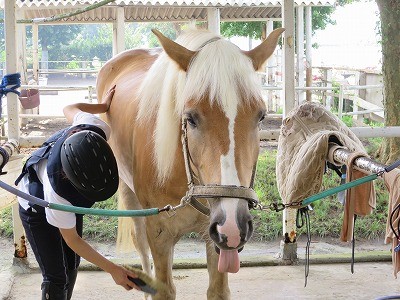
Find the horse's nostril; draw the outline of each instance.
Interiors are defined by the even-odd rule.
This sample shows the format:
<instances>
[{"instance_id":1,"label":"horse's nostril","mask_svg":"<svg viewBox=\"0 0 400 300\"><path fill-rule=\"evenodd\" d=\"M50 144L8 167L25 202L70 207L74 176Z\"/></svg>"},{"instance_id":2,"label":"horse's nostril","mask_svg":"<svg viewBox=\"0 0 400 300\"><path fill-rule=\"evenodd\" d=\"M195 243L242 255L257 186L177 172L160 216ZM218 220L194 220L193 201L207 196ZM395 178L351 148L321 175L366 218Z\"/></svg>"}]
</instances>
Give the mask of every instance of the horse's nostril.
<instances>
[{"instance_id":1,"label":"horse's nostril","mask_svg":"<svg viewBox=\"0 0 400 300\"><path fill-rule=\"evenodd\" d=\"M214 247L215 245L215 250L218 255L220 254L220 250L215 244Z\"/></svg>"},{"instance_id":2,"label":"horse's nostril","mask_svg":"<svg viewBox=\"0 0 400 300\"><path fill-rule=\"evenodd\" d=\"M247 239L245 240L249 240L251 238L253 231L253 221L251 220L249 220L248 225L248 230Z\"/></svg>"},{"instance_id":3,"label":"horse's nostril","mask_svg":"<svg viewBox=\"0 0 400 300\"><path fill-rule=\"evenodd\" d=\"M211 224L209 228L209 234L211 238L214 242L219 242L220 238L217 228L218 223L216 222L215 222Z\"/></svg>"}]
</instances>

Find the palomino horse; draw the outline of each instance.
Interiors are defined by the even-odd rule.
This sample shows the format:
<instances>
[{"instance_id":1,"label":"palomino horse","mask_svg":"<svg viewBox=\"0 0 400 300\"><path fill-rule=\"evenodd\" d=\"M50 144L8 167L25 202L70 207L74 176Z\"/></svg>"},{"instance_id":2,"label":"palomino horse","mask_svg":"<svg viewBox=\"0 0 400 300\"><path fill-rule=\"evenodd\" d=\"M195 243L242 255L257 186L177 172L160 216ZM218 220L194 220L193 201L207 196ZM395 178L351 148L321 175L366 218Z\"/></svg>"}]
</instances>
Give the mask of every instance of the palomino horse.
<instances>
[{"instance_id":1,"label":"palomino horse","mask_svg":"<svg viewBox=\"0 0 400 300\"><path fill-rule=\"evenodd\" d=\"M106 119L113 129L110 142L117 159L120 174L119 199L127 210L178 205L190 187L199 187L200 199L173 211L145 218L134 218L132 231L133 241L142 261L143 270L151 272L150 251L153 259L155 276L166 284L168 288L163 295L159 293L153 299L174 299L176 294L172 278L172 270L174 246L183 235L192 232L199 232L206 241L209 278L208 299L230 299L227 272L235 273L239 270L239 252L252 235L253 227L249 209L255 205L254 192L250 187L253 179L259 148L258 124L265 116L265 106L255 71L259 69L273 52L283 29L276 29L262 44L250 51L241 51L238 47L216 35L206 31L188 30L174 42L154 30L163 48L150 50L139 49L126 51L109 60L98 73L97 92L100 99L111 86L116 85L116 91Z\"/></svg>"}]
</instances>

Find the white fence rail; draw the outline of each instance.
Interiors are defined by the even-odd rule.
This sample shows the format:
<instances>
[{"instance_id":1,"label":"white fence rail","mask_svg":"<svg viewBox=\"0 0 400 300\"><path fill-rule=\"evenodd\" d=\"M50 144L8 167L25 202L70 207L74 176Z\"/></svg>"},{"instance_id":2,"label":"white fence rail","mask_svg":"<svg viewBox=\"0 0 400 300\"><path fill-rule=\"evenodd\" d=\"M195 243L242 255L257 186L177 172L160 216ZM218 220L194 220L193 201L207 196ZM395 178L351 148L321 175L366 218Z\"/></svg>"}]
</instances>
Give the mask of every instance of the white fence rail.
<instances>
[{"instance_id":1,"label":"white fence rail","mask_svg":"<svg viewBox=\"0 0 400 300\"><path fill-rule=\"evenodd\" d=\"M382 85L340 85L339 88L329 87L296 87L296 91L313 91L315 95L319 94L326 107L331 110L333 107L332 97L337 97L337 114L339 118L348 115L358 116L359 115L374 114L383 119L383 108L368 102L355 95L349 95L348 92L353 91L371 89L382 89ZM38 89L41 91L87 91L86 101L92 102L96 95L94 86L53 86L31 85L23 85L21 89ZM365 137L391 137L400 136L400 128L394 127L374 128L376 127L353 127L356 134ZM23 110L19 113L18 117L22 119L28 119L40 120L47 119L64 118L63 115L30 113ZM20 137L20 147L29 147L38 146L43 143L46 137L40 136ZM277 140L279 135L279 131L265 131L261 132L261 138L265 140ZM345 99L353 102L353 111L344 111L343 108ZM268 91L282 91L282 87L270 86L262 86L262 89ZM282 114L271 114L268 118L282 118ZM4 140L8 137L4 135L0 138ZM5 122L8 116L3 114ZM54 96L56 101L56 96Z\"/></svg>"}]
</instances>

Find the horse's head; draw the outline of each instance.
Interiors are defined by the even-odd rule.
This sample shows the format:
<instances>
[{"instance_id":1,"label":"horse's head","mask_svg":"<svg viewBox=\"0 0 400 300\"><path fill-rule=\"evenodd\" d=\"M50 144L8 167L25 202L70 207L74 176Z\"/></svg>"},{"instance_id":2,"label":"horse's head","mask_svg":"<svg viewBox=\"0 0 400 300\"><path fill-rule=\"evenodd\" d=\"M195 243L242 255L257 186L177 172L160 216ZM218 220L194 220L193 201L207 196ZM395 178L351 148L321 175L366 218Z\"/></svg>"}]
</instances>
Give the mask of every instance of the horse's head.
<instances>
[{"instance_id":1,"label":"horse's head","mask_svg":"<svg viewBox=\"0 0 400 300\"><path fill-rule=\"evenodd\" d=\"M165 37L158 31L154 31L170 60L174 61L178 71L174 79L176 86L170 93L174 95L174 105L173 114L180 117L184 124L184 141L183 149L187 156L188 177L193 177L194 184L222 187L228 189L209 199L210 211L210 221L209 230L210 236L215 243L220 254L219 272L237 272L239 268L238 252L249 239L253 231L252 217L249 211L249 201L229 190L229 186L247 188L251 187L259 150L259 124L265 115L265 104L261 95L261 89L257 81L255 71L259 69L273 52L283 29L277 29L259 46L248 52L242 51L231 43L210 33L195 34L179 41L183 46ZM160 166L165 162L159 162Z\"/></svg>"}]
</instances>

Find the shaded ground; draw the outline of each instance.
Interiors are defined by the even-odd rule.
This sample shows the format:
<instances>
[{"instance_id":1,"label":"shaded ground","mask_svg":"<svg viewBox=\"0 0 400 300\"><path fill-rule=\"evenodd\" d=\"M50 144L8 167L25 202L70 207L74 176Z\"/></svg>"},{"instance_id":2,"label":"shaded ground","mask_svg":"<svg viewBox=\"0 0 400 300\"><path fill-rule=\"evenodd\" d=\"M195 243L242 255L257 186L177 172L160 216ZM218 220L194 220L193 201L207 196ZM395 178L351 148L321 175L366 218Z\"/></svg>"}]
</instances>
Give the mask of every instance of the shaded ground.
<instances>
[{"instance_id":1,"label":"shaded ground","mask_svg":"<svg viewBox=\"0 0 400 300\"><path fill-rule=\"evenodd\" d=\"M387 295L400 294L399 283L391 275L391 267L389 263L361 263L356 266L356 274L351 274L347 265L340 264L332 265L319 265L311 266L307 287L304 287L304 270L302 266L282 266L243 268L236 274L230 274L229 279L232 299L349 299L375 299ZM79 272L73 299L143 299L142 293L135 291L126 291L114 284L110 276L103 272ZM183 300L206 299L206 293L208 281L206 269L193 269L189 270L174 270L174 280L177 290L177 300ZM14 283L10 300L21 300L40 299L40 294L38 290L38 284L41 279L38 273L21 275Z\"/></svg>"},{"instance_id":2,"label":"shaded ground","mask_svg":"<svg viewBox=\"0 0 400 300\"><path fill-rule=\"evenodd\" d=\"M229 277L232 299L375 299L387 295L400 294L400 286L398 280L394 279L390 257L389 246L384 244L380 241L357 242L356 253L357 260L368 260L369 262L356 262L354 275L350 271L350 245L329 240L314 240L311 246L311 263L307 286L304 287L305 280L304 253L305 241L299 241L298 250L300 260L299 264L291 266L277 265L276 255L279 251L279 241L264 243L249 243L241 253L242 267L237 274L230 274ZM193 240L185 240L178 243L175 253L175 261L177 269L173 270L174 283L176 284L178 300L195 299L206 299L206 292L208 284L208 276L205 267L205 252L203 243ZM39 299L41 278L29 248L30 255L28 260L32 268L29 273L18 267L11 267L13 252L12 241L2 238L0 244L0 299L17 300ZM143 299L141 293L134 291L128 292L116 285L108 273L97 271L91 271L94 267L83 260L73 299ZM116 262L137 264L138 260L134 253L120 254L115 251L114 245L106 244L90 243L104 255ZM329 262L343 262L334 264L319 264ZM254 267L244 267L252 264ZM192 269L182 269L184 266Z\"/></svg>"}]
</instances>

